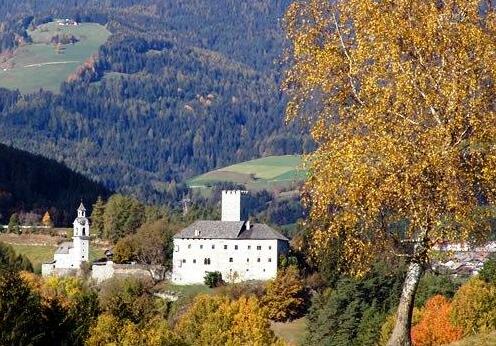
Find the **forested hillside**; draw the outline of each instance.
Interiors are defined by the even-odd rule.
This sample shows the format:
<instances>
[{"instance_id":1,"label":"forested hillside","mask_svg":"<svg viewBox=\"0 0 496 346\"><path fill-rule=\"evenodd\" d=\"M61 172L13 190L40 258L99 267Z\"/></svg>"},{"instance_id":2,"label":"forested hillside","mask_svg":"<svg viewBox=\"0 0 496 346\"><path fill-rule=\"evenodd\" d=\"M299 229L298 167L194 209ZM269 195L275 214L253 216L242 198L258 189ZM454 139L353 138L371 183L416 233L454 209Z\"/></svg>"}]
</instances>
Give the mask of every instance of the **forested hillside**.
<instances>
[{"instance_id":1,"label":"forested hillside","mask_svg":"<svg viewBox=\"0 0 496 346\"><path fill-rule=\"evenodd\" d=\"M48 210L56 225L68 225L73 221L76 208L83 199L89 207L99 196L106 197L110 192L101 185L94 182L80 174L75 173L63 165L54 161L0 144L0 223L6 223L13 212L29 212L37 214L40 218Z\"/></svg>"},{"instance_id":2,"label":"forested hillside","mask_svg":"<svg viewBox=\"0 0 496 346\"><path fill-rule=\"evenodd\" d=\"M169 184L226 165L266 155L293 154L311 146L310 141L299 135L297 126L285 127L283 120L284 101L279 91L279 70L283 41L280 19L290 0L241 2L232 0L212 1L188 0L160 1L156 0L99 2L95 1L45 1L36 2L20 1L16 4L0 1L0 17L12 27L33 15L34 24L61 17L106 24L112 35L96 56L70 76L57 95L44 91L26 95L6 91L0 92L0 141L62 161L75 170L104 183L107 187L153 201L161 200Z\"/></svg>"}]
</instances>

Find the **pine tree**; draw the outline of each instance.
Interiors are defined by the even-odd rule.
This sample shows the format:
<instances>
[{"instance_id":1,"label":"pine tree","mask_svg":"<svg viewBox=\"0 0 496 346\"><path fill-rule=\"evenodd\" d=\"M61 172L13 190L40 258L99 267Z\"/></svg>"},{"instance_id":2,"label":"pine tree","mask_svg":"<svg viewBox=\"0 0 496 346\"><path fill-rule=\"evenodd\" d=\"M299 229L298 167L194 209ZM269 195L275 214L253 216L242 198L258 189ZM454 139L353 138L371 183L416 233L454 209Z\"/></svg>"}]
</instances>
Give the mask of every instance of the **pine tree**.
<instances>
[{"instance_id":1,"label":"pine tree","mask_svg":"<svg viewBox=\"0 0 496 346\"><path fill-rule=\"evenodd\" d=\"M101 196L99 196L96 202L93 206L93 208L91 216L91 223L92 230L97 237L101 238L103 234L104 224L104 219L103 217L105 209L105 204Z\"/></svg>"}]
</instances>

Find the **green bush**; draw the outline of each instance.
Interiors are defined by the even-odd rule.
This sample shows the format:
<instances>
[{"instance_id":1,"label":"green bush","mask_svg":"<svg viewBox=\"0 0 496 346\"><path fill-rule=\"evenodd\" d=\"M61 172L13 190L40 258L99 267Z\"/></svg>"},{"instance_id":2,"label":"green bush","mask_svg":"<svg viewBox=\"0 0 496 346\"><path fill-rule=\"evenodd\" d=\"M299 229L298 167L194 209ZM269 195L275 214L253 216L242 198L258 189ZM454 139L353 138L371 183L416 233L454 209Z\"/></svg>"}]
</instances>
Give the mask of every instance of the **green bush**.
<instances>
[{"instance_id":1,"label":"green bush","mask_svg":"<svg viewBox=\"0 0 496 346\"><path fill-rule=\"evenodd\" d=\"M204 281L207 286L211 288L218 287L222 285L223 283L222 275L220 272L216 271L214 272L207 272L204 278Z\"/></svg>"}]
</instances>

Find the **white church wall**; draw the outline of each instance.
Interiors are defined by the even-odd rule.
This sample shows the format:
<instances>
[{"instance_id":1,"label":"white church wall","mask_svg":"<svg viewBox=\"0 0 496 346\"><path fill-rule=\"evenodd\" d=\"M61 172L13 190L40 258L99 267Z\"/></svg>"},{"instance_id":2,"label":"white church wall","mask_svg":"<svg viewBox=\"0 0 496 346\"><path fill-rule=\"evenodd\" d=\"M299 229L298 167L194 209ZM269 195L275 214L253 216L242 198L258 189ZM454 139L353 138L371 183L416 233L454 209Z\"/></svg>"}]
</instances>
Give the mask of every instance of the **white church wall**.
<instances>
[{"instance_id":1,"label":"white church wall","mask_svg":"<svg viewBox=\"0 0 496 346\"><path fill-rule=\"evenodd\" d=\"M228 239L174 239L173 268L173 282L180 284L188 284L203 283L206 272L220 271L225 282L235 278L239 281L254 280L266 280L274 278L277 273L278 251L278 240Z\"/></svg>"}]
</instances>

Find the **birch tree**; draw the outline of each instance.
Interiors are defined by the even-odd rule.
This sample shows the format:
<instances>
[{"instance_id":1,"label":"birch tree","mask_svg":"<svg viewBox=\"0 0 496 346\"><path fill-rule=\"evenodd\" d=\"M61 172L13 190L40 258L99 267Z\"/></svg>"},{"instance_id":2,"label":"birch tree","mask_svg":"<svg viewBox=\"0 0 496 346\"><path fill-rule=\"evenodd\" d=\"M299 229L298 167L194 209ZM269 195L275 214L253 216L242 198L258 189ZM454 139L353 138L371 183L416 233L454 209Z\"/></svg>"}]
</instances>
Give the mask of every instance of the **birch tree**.
<instances>
[{"instance_id":1,"label":"birch tree","mask_svg":"<svg viewBox=\"0 0 496 346\"><path fill-rule=\"evenodd\" d=\"M336 0L304 0L293 3L288 9L285 20L287 35L291 45L287 53L288 63L283 88L288 97L286 116L288 121L299 119L308 123L318 148L305 158L309 176L305 186L305 201L310 207L310 224L314 226L312 251L317 258L330 244L339 242L346 260L346 270L355 275L362 275L377 254L393 253L407 258L408 268L397 314L396 324L388 345L411 345L410 332L413 304L418 283L429 262L434 244L439 241L462 242L476 242L486 238L490 229L487 221L496 197L496 101L496 14L490 1L458 0Z\"/></svg>"}]
</instances>

